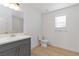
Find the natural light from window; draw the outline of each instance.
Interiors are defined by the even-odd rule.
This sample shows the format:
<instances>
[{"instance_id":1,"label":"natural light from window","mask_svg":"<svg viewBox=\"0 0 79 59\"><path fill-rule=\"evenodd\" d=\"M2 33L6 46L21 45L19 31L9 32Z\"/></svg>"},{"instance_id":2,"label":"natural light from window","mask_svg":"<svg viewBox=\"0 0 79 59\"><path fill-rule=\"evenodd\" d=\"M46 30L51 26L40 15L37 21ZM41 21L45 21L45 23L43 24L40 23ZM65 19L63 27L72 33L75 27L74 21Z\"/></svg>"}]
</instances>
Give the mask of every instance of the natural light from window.
<instances>
[{"instance_id":1,"label":"natural light from window","mask_svg":"<svg viewBox=\"0 0 79 59\"><path fill-rule=\"evenodd\" d=\"M57 16L59 17L55 17L55 27L58 28L65 28L66 26L66 16Z\"/></svg>"}]
</instances>

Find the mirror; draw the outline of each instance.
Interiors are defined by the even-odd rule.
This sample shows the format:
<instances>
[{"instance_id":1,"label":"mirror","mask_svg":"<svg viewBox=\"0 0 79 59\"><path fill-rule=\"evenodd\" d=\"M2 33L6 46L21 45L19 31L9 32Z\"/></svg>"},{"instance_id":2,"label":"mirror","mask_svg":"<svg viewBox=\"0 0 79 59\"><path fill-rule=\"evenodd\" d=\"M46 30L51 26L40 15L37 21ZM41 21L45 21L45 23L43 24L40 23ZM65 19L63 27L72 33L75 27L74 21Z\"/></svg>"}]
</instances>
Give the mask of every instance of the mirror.
<instances>
[{"instance_id":1,"label":"mirror","mask_svg":"<svg viewBox=\"0 0 79 59\"><path fill-rule=\"evenodd\" d=\"M23 20L24 22L23 17L23 13L20 11L16 11L2 5L0 5L0 33L19 33L23 32Z\"/></svg>"},{"instance_id":2,"label":"mirror","mask_svg":"<svg viewBox=\"0 0 79 59\"><path fill-rule=\"evenodd\" d=\"M23 18L16 16L12 15L12 32L14 33L18 33L23 32Z\"/></svg>"}]
</instances>

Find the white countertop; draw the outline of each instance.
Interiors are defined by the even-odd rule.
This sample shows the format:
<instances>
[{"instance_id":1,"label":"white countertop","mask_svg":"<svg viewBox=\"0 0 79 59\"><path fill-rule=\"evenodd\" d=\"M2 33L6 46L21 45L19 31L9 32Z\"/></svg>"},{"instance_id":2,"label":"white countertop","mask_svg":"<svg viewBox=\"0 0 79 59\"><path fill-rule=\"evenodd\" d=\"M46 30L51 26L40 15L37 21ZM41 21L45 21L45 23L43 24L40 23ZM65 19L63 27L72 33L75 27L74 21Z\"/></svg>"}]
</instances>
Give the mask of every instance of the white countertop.
<instances>
[{"instance_id":1,"label":"white countertop","mask_svg":"<svg viewBox=\"0 0 79 59\"><path fill-rule=\"evenodd\" d=\"M31 36L29 35L17 35L13 37L12 37L9 35L0 35L0 45L12 42L22 40L27 38L31 38Z\"/></svg>"}]
</instances>

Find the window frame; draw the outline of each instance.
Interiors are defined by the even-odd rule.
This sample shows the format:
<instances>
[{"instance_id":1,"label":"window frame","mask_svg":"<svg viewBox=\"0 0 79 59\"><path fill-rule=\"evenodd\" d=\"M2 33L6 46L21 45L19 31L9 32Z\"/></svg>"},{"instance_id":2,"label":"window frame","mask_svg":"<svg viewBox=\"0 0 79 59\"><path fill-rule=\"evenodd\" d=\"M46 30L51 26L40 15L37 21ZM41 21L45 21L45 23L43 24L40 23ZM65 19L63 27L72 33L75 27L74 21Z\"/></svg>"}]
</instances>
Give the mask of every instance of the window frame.
<instances>
[{"instance_id":1,"label":"window frame","mask_svg":"<svg viewBox=\"0 0 79 59\"><path fill-rule=\"evenodd\" d=\"M66 15L63 15L59 16L55 16L55 29L58 31L66 31L67 23L67 16ZM64 16L65 17L65 21L64 24L65 22L64 26L62 23L61 27L60 24L59 25L60 27L58 27L57 26L58 24L56 22L56 17L59 17L57 18L62 17ZM62 21L61 20L61 22L62 22Z\"/></svg>"}]
</instances>

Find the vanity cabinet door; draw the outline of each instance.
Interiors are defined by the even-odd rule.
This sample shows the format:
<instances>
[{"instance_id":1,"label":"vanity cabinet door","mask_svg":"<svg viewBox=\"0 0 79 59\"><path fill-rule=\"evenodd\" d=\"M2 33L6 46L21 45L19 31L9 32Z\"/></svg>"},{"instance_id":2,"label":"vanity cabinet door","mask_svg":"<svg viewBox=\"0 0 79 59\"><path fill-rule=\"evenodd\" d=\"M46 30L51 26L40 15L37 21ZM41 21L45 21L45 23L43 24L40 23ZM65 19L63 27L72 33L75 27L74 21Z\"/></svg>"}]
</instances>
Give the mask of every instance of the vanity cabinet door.
<instances>
[{"instance_id":1,"label":"vanity cabinet door","mask_svg":"<svg viewBox=\"0 0 79 59\"><path fill-rule=\"evenodd\" d=\"M18 55L21 56L30 56L30 51L28 47L24 44L24 45L19 46L18 49Z\"/></svg>"},{"instance_id":2,"label":"vanity cabinet door","mask_svg":"<svg viewBox=\"0 0 79 59\"><path fill-rule=\"evenodd\" d=\"M26 43L19 46L18 48L18 52L19 56L30 56L31 54L31 50L30 41L31 40L27 39Z\"/></svg>"},{"instance_id":3,"label":"vanity cabinet door","mask_svg":"<svg viewBox=\"0 0 79 59\"><path fill-rule=\"evenodd\" d=\"M0 52L0 56L16 56L17 55L16 51L17 52L16 48L11 48L13 49L9 49L2 52Z\"/></svg>"}]
</instances>

